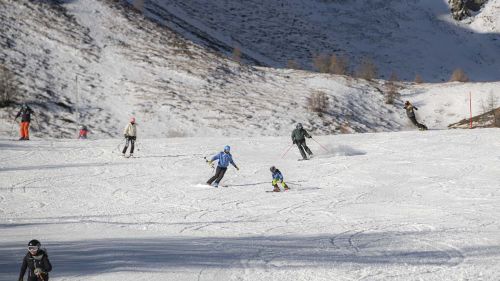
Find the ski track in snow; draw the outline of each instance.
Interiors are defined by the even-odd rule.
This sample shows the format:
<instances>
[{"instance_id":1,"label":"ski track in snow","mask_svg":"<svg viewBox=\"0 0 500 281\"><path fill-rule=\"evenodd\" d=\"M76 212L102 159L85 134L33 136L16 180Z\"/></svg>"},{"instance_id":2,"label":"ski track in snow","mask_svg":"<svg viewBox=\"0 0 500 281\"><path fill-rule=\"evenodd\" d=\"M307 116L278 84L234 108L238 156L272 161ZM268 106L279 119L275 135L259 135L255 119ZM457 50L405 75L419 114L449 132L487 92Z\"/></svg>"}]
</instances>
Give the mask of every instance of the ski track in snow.
<instances>
[{"instance_id":1,"label":"ski track in snow","mask_svg":"<svg viewBox=\"0 0 500 281\"><path fill-rule=\"evenodd\" d=\"M47 247L55 268L50 280L415 280L496 280L500 277L496 269L500 264L500 230L497 223L500 202L497 145L499 129L476 130L388 133L316 137L329 150L325 151L315 143L309 143L316 157L309 161L296 162L299 153L294 147L284 159L275 148L288 141L288 137L212 140L194 138L158 140L142 140L135 158L122 158L116 147L117 140L35 140L24 143L0 140L1 151L6 155L0 167L0 258L5 266L0 267L0 280L14 279L27 241L36 237ZM231 144L236 163L241 167L240 171L229 168L219 188L202 185L214 172L202 158L214 154L226 143ZM273 164L282 171L291 191L267 194L272 188L268 168Z\"/></svg>"}]
</instances>

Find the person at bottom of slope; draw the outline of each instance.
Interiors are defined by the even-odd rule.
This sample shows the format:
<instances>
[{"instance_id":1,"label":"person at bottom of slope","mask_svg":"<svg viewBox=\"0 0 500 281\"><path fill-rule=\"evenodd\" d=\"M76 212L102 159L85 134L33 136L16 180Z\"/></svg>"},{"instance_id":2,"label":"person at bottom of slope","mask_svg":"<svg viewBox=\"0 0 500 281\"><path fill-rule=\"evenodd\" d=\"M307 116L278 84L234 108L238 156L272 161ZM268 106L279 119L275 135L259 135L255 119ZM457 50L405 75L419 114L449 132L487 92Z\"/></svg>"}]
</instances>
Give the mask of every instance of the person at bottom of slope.
<instances>
[{"instance_id":1,"label":"person at bottom of slope","mask_svg":"<svg viewBox=\"0 0 500 281\"><path fill-rule=\"evenodd\" d=\"M19 140L29 140L29 130L31 118L31 114L34 114L34 111L26 104L28 103L23 103L21 108L14 119L16 122L17 118L21 117L20 130L20 135L21 135Z\"/></svg>"},{"instance_id":2,"label":"person at bottom of slope","mask_svg":"<svg viewBox=\"0 0 500 281\"><path fill-rule=\"evenodd\" d=\"M239 169L237 166L234 162L230 153L230 146L225 146L224 151L217 154L217 155L213 156L209 163L211 165L213 161L218 160L218 164L217 166L215 175L207 181L207 184L212 186L217 187L224 176L226 172L229 165L230 164L232 164L238 171Z\"/></svg>"},{"instance_id":3,"label":"person at bottom of slope","mask_svg":"<svg viewBox=\"0 0 500 281\"><path fill-rule=\"evenodd\" d=\"M294 129L291 136L292 138L293 144L296 144L301 154L303 159L306 160L308 159L305 152L309 153L310 158L313 154L306 144L306 142L305 138L311 138L307 131L303 128L301 123L296 124L296 129Z\"/></svg>"},{"instance_id":4,"label":"person at bottom of slope","mask_svg":"<svg viewBox=\"0 0 500 281\"><path fill-rule=\"evenodd\" d=\"M48 281L49 277L48 272L52 271L52 266L50 262L47 254L45 250L40 249L41 243L37 240L31 240L28 244L28 252L23 259L23 260L18 281L23 281L24 275L28 269L28 276L27 281Z\"/></svg>"},{"instance_id":5,"label":"person at bottom of slope","mask_svg":"<svg viewBox=\"0 0 500 281\"><path fill-rule=\"evenodd\" d=\"M124 130L124 136L126 140L125 146L122 152L123 156L125 156L127 150L130 142L131 149L130 150L130 156L133 156L134 149L134 145L137 137L136 123L134 122L136 121L134 117L132 117L130 121L127 125Z\"/></svg>"},{"instance_id":6,"label":"person at bottom of slope","mask_svg":"<svg viewBox=\"0 0 500 281\"><path fill-rule=\"evenodd\" d=\"M272 178L273 178L272 182L273 188L274 186L273 192L280 192L280 188L278 187L278 183L279 181L282 185L285 191L289 190L289 188L284 181L284 179L282 173L274 166L273 165L270 169L270 170L272 174Z\"/></svg>"},{"instance_id":7,"label":"person at bottom of slope","mask_svg":"<svg viewBox=\"0 0 500 281\"><path fill-rule=\"evenodd\" d=\"M427 130L427 126L424 126L426 125L420 123L416 120L416 116L414 110L418 110L418 108L414 106L408 101L406 101L405 104L404 108L408 117L414 125L418 127L421 130Z\"/></svg>"}]
</instances>

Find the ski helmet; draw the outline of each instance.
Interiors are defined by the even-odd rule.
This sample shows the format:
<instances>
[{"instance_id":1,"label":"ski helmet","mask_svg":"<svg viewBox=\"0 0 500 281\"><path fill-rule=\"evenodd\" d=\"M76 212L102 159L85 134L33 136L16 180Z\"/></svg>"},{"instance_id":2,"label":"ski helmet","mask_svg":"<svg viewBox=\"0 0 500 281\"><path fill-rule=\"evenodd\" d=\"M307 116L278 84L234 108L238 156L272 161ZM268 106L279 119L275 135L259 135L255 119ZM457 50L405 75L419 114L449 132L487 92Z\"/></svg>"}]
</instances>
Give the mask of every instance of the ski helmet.
<instances>
[{"instance_id":1,"label":"ski helmet","mask_svg":"<svg viewBox=\"0 0 500 281\"><path fill-rule=\"evenodd\" d=\"M224 152L230 152L230 146L228 145L227 144L224 148Z\"/></svg>"},{"instance_id":2,"label":"ski helmet","mask_svg":"<svg viewBox=\"0 0 500 281\"><path fill-rule=\"evenodd\" d=\"M130 122L131 123L135 123L136 120L135 117L131 117Z\"/></svg>"},{"instance_id":3,"label":"ski helmet","mask_svg":"<svg viewBox=\"0 0 500 281\"><path fill-rule=\"evenodd\" d=\"M301 123L298 123L296 126L297 129L302 129L303 128Z\"/></svg>"},{"instance_id":4,"label":"ski helmet","mask_svg":"<svg viewBox=\"0 0 500 281\"><path fill-rule=\"evenodd\" d=\"M276 167L275 166L271 166L270 169L271 172L275 172L276 171Z\"/></svg>"},{"instance_id":5,"label":"ski helmet","mask_svg":"<svg viewBox=\"0 0 500 281\"><path fill-rule=\"evenodd\" d=\"M38 240L34 239L30 241L29 241L28 245L28 249L31 250L38 250L40 248L41 244Z\"/></svg>"}]
</instances>

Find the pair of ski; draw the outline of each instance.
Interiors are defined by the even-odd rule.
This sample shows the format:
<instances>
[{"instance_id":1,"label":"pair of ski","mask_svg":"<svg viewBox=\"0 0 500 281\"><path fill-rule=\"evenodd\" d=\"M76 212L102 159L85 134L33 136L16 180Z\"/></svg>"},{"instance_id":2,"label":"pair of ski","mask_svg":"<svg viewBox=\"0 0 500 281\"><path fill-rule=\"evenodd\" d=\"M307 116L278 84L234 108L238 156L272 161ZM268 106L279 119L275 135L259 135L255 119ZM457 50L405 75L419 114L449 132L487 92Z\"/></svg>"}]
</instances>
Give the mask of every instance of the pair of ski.
<instances>
[{"instance_id":1,"label":"pair of ski","mask_svg":"<svg viewBox=\"0 0 500 281\"><path fill-rule=\"evenodd\" d=\"M299 161L303 161L310 160L314 157L311 155L310 154L309 158L303 158L297 160Z\"/></svg>"},{"instance_id":2,"label":"pair of ski","mask_svg":"<svg viewBox=\"0 0 500 281\"><path fill-rule=\"evenodd\" d=\"M269 193L278 193L283 192L287 192L291 189L289 189L282 191L278 192L273 190L267 190L264 192Z\"/></svg>"}]
</instances>

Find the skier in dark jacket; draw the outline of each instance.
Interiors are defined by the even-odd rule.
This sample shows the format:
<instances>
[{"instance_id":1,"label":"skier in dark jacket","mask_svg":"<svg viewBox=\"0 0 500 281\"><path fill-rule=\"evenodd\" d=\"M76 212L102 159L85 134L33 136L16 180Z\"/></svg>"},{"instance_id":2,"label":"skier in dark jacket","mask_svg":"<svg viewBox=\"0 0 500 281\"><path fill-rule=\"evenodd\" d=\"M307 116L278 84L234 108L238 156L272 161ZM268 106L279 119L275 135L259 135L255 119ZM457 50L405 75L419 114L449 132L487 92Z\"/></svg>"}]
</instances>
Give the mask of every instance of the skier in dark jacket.
<instances>
[{"instance_id":1,"label":"skier in dark jacket","mask_svg":"<svg viewBox=\"0 0 500 281\"><path fill-rule=\"evenodd\" d=\"M310 158L313 154L306 144L306 142L305 138L311 138L307 131L303 128L301 123L297 123L295 131L294 129L291 136L293 144L296 144L298 147L303 159L306 160L308 159L305 152L309 153Z\"/></svg>"},{"instance_id":2,"label":"skier in dark jacket","mask_svg":"<svg viewBox=\"0 0 500 281\"><path fill-rule=\"evenodd\" d=\"M224 176L230 163L231 164L238 170L240 169L237 166L234 162L230 153L230 146L225 145L223 152L218 153L217 155L213 156L209 163L211 166L213 161L218 160L218 164L216 170L216 174L206 182L209 185L214 185L212 186L217 187Z\"/></svg>"},{"instance_id":3,"label":"skier in dark jacket","mask_svg":"<svg viewBox=\"0 0 500 281\"><path fill-rule=\"evenodd\" d=\"M47 254L44 250L40 249L41 243L37 240L31 240L28 244L28 252L23 259L23 260L18 281L23 281L24 275L28 269L28 276L27 281L49 281L49 276L48 272L52 271L52 266L50 262Z\"/></svg>"},{"instance_id":4,"label":"skier in dark jacket","mask_svg":"<svg viewBox=\"0 0 500 281\"><path fill-rule=\"evenodd\" d=\"M29 127L31 119L31 114L34 114L34 111L25 103L23 103L21 108L14 119L16 122L17 118L21 117L20 130L20 132L21 136L19 140L29 140Z\"/></svg>"},{"instance_id":5,"label":"skier in dark jacket","mask_svg":"<svg viewBox=\"0 0 500 281\"><path fill-rule=\"evenodd\" d=\"M414 106L408 101L406 101L405 104L404 108L408 117L412 122L415 126L416 126L421 130L427 130L427 126L424 126L426 125L420 123L416 120L416 116L414 110L418 110L418 108Z\"/></svg>"}]
</instances>

